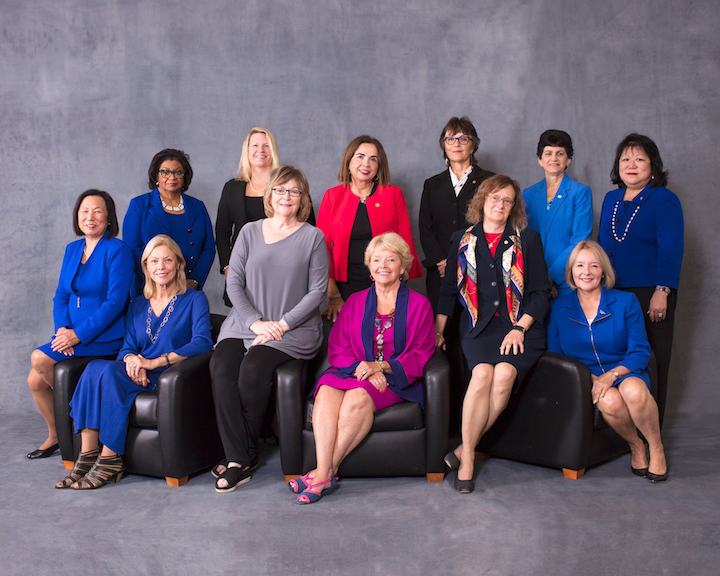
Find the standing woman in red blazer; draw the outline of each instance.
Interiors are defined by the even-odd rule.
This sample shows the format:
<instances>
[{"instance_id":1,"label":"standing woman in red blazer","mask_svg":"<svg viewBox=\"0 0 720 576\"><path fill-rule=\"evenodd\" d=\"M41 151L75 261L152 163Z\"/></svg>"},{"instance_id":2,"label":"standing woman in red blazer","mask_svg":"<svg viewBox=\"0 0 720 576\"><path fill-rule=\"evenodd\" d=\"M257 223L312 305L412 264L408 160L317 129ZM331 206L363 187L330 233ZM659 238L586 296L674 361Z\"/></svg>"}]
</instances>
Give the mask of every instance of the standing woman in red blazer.
<instances>
[{"instance_id":1,"label":"standing woman in red blazer","mask_svg":"<svg viewBox=\"0 0 720 576\"><path fill-rule=\"evenodd\" d=\"M348 295L371 287L372 281L364 264L364 251L372 238L386 232L397 232L408 244L414 257L409 272L409 279L422 277L422 270L414 245L407 208L401 189L390 184L390 174L386 154L379 141L367 135L362 135L351 141L344 152L338 177L341 184L326 191L319 210L317 225L324 233L330 258L330 276L328 286L328 303L323 313L334 322Z\"/></svg>"}]
</instances>

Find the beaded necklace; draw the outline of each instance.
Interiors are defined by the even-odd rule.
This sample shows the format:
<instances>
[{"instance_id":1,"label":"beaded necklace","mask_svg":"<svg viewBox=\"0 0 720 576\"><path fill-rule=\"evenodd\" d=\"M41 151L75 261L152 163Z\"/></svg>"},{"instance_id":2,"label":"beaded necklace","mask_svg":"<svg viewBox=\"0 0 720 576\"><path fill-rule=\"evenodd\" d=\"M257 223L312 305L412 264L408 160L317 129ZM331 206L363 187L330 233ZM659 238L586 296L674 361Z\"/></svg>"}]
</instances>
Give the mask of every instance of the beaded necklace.
<instances>
[{"instance_id":1,"label":"beaded necklace","mask_svg":"<svg viewBox=\"0 0 720 576\"><path fill-rule=\"evenodd\" d=\"M382 318L377 311L374 323L375 327L378 331L376 338L377 350L375 358L377 362L382 362L384 358L383 348L384 344L384 334L385 330L391 327L393 323L395 309L392 309L384 323L382 322Z\"/></svg>"},{"instance_id":2,"label":"beaded necklace","mask_svg":"<svg viewBox=\"0 0 720 576\"><path fill-rule=\"evenodd\" d=\"M167 211L180 212L184 210L184 202L181 194L180 199L180 203L179 205L174 207L169 205L161 198L161 203L163 208Z\"/></svg>"},{"instance_id":3,"label":"beaded necklace","mask_svg":"<svg viewBox=\"0 0 720 576\"><path fill-rule=\"evenodd\" d=\"M153 336L151 328L151 323L153 314L151 305L149 305L148 310L146 333L149 337L152 343L155 344L157 340L159 334L161 330L167 322L171 314L174 310L174 305L177 300L177 295L175 295L170 301L168 305L166 313L156 332L154 336Z\"/></svg>"},{"instance_id":4,"label":"beaded necklace","mask_svg":"<svg viewBox=\"0 0 720 576\"><path fill-rule=\"evenodd\" d=\"M619 200L615 205L612 218L611 224L612 234L615 240L619 242L623 242L626 238L630 225L641 207L638 204L627 224L624 232L622 238L618 237L616 229L616 218L618 207L623 200Z\"/></svg>"}]
</instances>

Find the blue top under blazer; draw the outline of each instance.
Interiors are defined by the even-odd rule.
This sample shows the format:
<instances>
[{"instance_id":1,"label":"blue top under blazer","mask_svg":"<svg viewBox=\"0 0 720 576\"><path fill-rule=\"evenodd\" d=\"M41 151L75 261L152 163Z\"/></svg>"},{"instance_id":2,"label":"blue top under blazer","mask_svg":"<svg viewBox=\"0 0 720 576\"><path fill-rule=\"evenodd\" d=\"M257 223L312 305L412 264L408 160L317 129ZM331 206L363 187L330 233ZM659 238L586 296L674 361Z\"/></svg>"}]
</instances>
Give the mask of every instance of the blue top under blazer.
<instances>
[{"instance_id":1,"label":"blue top under blazer","mask_svg":"<svg viewBox=\"0 0 720 576\"><path fill-rule=\"evenodd\" d=\"M151 192L132 198L123 222L123 240L131 249L135 258L136 282L136 294L141 293L144 280L141 264L142 253L147 242L160 233L172 237L179 246L186 261L186 277L195 280L202 288L210 271L215 255L215 244L211 221L206 208L202 201L183 193L182 197L185 208L187 235L183 238L177 238L172 235L168 213L163 209L159 192L157 188Z\"/></svg>"},{"instance_id":2,"label":"blue top under blazer","mask_svg":"<svg viewBox=\"0 0 720 576\"><path fill-rule=\"evenodd\" d=\"M552 302L547 337L547 346L549 350L575 358L588 366L593 375L599 376L620 366L626 367L631 373L617 380L615 384L630 376L640 377L650 386L647 369L651 351L646 334L643 313L637 298L633 293L616 290L607 290L603 287L597 315L590 326L583 311L576 292L560 297Z\"/></svg>"},{"instance_id":3,"label":"blue top under blazer","mask_svg":"<svg viewBox=\"0 0 720 576\"><path fill-rule=\"evenodd\" d=\"M81 269L81 261L85 244L85 238L70 243L66 248L57 289L54 299L54 317L55 331L63 327L71 327L83 345L93 342L110 342L125 337L125 315L128 304L133 275L134 266L132 253L126 244L116 238L110 239L107 233L99 240L91 255ZM73 280L80 275L84 278L73 287Z\"/></svg>"},{"instance_id":4,"label":"blue top under blazer","mask_svg":"<svg viewBox=\"0 0 720 576\"><path fill-rule=\"evenodd\" d=\"M626 188L608 191L603 202L598 235L598 241L607 253L616 272L616 287L621 288L666 286L677 290L684 249L684 225L682 208L678 197L667 188L646 186L632 201L622 201ZM618 202L615 227L617 239L613 234L612 229L613 213Z\"/></svg>"},{"instance_id":5,"label":"blue top under blazer","mask_svg":"<svg viewBox=\"0 0 720 576\"><path fill-rule=\"evenodd\" d=\"M575 181L565 174L548 210L547 205L547 197L546 178L523 191L522 195L525 202L528 219L528 227L539 232L541 236L549 276L558 287L559 294L564 295L572 290L565 281L565 271L568 258L572 250L579 241L591 239L593 225L592 195L590 187Z\"/></svg>"}]
</instances>

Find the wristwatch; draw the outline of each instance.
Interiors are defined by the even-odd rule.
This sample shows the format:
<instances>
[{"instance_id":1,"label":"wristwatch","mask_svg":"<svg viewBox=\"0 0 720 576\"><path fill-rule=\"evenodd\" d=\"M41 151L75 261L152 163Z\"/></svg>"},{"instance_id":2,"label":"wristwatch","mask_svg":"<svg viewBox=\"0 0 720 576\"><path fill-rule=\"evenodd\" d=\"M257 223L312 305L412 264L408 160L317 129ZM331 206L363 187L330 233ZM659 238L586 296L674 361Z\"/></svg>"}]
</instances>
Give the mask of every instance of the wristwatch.
<instances>
[{"instance_id":1,"label":"wristwatch","mask_svg":"<svg viewBox=\"0 0 720 576\"><path fill-rule=\"evenodd\" d=\"M668 294L670 294L671 290L669 287L660 285L656 285L655 289L657 292L657 290L665 292Z\"/></svg>"},{"instance_id":2,"label":"wristwatch","mask_svg":"<svg viewBox=\"0 0 720 576\"><path fill-rule=\"evenodd\" d=\"M615 377L616 380L620 378L620 374L615 370L612 370L611 372Z\"/></svg>"}]
</instances>

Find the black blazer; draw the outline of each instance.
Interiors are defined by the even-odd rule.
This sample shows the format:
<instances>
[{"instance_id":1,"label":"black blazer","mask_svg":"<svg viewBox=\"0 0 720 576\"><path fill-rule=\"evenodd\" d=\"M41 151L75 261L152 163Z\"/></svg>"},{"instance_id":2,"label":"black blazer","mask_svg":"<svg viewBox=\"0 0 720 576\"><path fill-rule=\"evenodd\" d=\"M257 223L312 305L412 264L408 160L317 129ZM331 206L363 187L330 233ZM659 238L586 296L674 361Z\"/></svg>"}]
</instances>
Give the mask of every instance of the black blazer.
<instances>
[{"instance_id":1,"label":"black blazer","mask_svg":"<svg viewBox=\"0 0 720 576\"><path fill-rule=\"evenodd\" d=\"M233 179L227 182L224 186L218 208L215 230L217 251L219 259L219 270L222 275L224 269L229 263L231 252L240 230L248 222L245 207L245 194L247 183ZM316 223L314 209L312 209L307 221L314 226Z\"/></svg>"},{"instance_id":2,"label":"black blazer","mask_svg":"<svg viewBox=\"0 0 720 576\"><path fill-rule=\"evenodd\" d=\"M470 338L477 336L486 326L500 308L500 317L511 327L507 307L502 272L502 254L511 244L509 237L514 231L507 225L504 231L494 257L492 257L486 242L481 221L472 230L478 237L476 249L478 305L478 322L468 335L469 322L467 313L463 310L460 323L460 333ZM529 331L545 330L544 324L550 301L551 287L543 252L541 238L538 232L527 229L521 232L524 264L524 277L525 287L523 301L524 312L530 315L535 321ZM459 243L465 231L461 230L453 234L447 260L448 273L444 276L441 286L437 313L452 316L457 296L456 275Z\"/></svg>"},{"instance_id":3,"label":"black blazer","mask_svg":"<svg viewBox=\"0 0 720 576\"><path fill-rule=\"evenodd\" d=\"M452 234L459 229L466 229L470 226L464 217L469 203L481 183L494 174L475 165L459 195L456 197L448 170L427 179L424 184L419 215L419 226L420 238L425 258L423 262L426 268L433 268L442 260L446 258Z\"/></svg>"}]
</instances>

